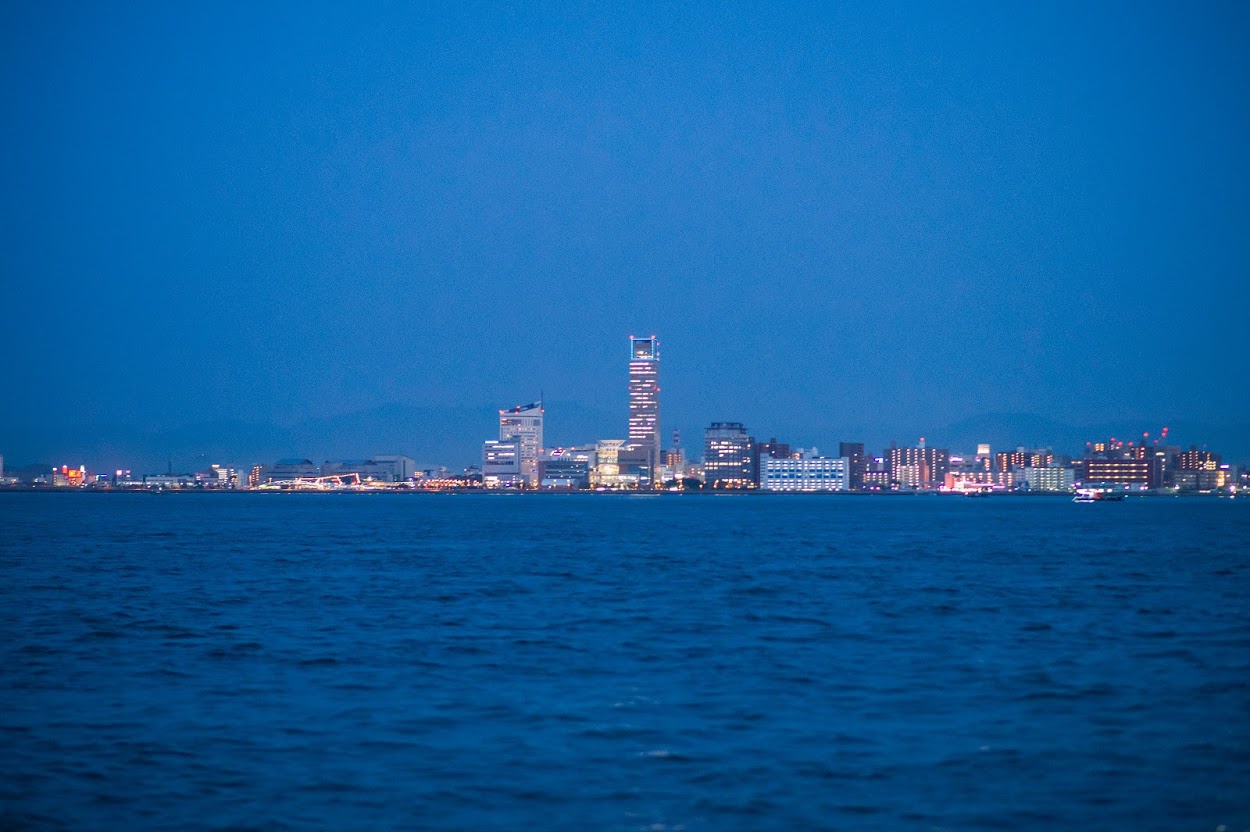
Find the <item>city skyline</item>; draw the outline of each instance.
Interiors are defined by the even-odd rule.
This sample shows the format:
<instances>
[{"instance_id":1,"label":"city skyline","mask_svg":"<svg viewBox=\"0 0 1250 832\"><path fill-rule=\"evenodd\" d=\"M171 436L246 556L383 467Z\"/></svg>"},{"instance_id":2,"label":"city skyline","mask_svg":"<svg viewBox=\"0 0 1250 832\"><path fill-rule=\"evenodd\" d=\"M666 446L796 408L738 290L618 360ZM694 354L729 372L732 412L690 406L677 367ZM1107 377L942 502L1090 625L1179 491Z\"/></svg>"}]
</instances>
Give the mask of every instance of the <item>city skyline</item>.
<instances>
[{"instance_id":1,"label":"city skyline","mask_svg":"<svg viewBox=\"0 0 1250 832\"><path fill-rule=\"evenodd\" d=\"M445 457L429 468L403 453L367 454L356 460L315 460L296 456L268 465L250 465L247 487L270 487L271 483L304 482L331 486L415 482L511 489L566 488L654 489L698 481L703 488L790 491L972 491L995 490L1069 491L1082 483L1114 483L1146 489L1218 490L1239 485L1243 467L1204 447L1178 445L1168 426L1131 439L1105 434L1086 441L1081 455L1056 452L1052 442L1007 442L1007 451L978 435L974 453L929 444L923 435L913 444L891 441L878 457L866 450L864 441L839 439L837 454L753 433L743 422L715 420L704 431L703 453L694 458L678 447L678 431L667 453L660 453L659 338L655 334L645 338L629 335L625 438L589 437L567 444L544 442L544 400L498 409L497 437L483 440L479 462L458 473ZM86 466L23 465L21 482L65 486L97 484L185 487L242 488L242 478L233 465L216 463L196 473L173 473L171 458L167 473L134 475L130 467L90 477Z\"/></svg>"}]
</instances>

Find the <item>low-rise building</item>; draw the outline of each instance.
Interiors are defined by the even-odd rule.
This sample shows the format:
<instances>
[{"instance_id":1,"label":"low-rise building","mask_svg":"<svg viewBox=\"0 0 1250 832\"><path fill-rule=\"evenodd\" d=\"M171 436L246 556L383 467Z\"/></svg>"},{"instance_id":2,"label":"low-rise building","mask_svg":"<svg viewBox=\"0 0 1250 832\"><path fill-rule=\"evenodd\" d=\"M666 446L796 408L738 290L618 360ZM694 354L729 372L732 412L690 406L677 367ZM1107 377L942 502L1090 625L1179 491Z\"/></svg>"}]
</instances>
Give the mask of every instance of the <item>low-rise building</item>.
<instances>
[{"instance_id":1,"label":"low-rise building","mask_svg":"<svg viewBox=\"0 0 1250 832\"><path fill-rule=\"evenodd\" d=\"M1053 465L1026 467L1017 473L1030 491L1055 492L1069 492L1073 490L1075 478L1075 473L1071 467Z\"/></svg>"},{"instance_id":2,"label":"low-rise building","mask_svg":"<svg viewBox=\"0 0 1250 832\"><path fill-rule=\"evenodd\" d=\"M518 487L522 480L521 457L521 443L519 439L514 438L507 440L487 440L483 445L483 459L482 468L483 484L488 488L505 488Z\"/></svg>"},{"instance_id":3,"label":"low-rise building","mask_svg":"<svg viewBox=\"0 0 1250 832\"><path fill-rule=\"evenodd\" d=\"M1084 470L1083 483L1109 483L1146 488L1154 488L1159 484L1158 475L1159 467L1154 459L1104 459L1088 458L1083 461Z\"/></svg>"},{"instance_id":4,"label":"low-rise building","mask_svg":"<svg viewBox=\"0 0 1250 832\"><path fill-rule=\"evenodd\" d=\"M783 492L832 492L849 490L850 460L846 457L826 457L801 452L788 458L760 457L760 486L763 490Z\"/></svg>"}]
</instances>

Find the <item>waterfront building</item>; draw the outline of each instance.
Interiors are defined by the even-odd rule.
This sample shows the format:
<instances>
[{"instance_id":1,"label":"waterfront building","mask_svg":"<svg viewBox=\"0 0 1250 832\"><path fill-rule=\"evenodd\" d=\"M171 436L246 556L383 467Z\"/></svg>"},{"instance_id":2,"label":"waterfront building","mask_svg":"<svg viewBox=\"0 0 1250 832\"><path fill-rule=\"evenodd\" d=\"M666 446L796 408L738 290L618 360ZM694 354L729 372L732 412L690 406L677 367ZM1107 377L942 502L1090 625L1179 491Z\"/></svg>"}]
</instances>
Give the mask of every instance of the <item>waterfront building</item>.
<instances>
[{"instance_id":1,"label":"waterfront building","mask_svg":"<svg viewBox=\"0 0 1250 832\"><path fill-rule=\"evenodd\" d=\"M946 490L961 492L972 491L1006 491L1014 489L1020 480L1017 472L989 471L976 467L969 469L948 472L944 478L944 486Z\"/></svg>"},{"instance_id":2,"label":"waterfront building","mask_svg":"<svg viewBox=\"0 0 1250 832\"><path fill-rule=\"evenodd\" d=\"M989 471L993 470L993 459L991 451L991 445L988 443L978 443L976 453L973 464L978 470Z\"/></svg>"},{"instance_id":3,"label":"waterfront building","mask_svg":"<svg viewBox=\"0 0 1250 832\"><path fill-rule=\"evenodd\" d=\"M654 484L657 473L655 449L648 446L629 443L622 447L617 453L618 467L617 481L619 485L638 488L649 488Z\"/></svg>"},{"instance_id":4,"label":"waterfront building","mask_svg":"<svg viewBox=\"0 0 1250 832\"><path fill-rule=\"evenodd\" d=\"M617 439L599 440L596 444L595 465L591 473L592 485L607 487L616 487L619 483L619 452L625 444L625 440Z\"/></svg>"},{"instance_id":5,"label":"waterfront building","mask_svg":"<svg viewBox=\"0 0 1250 832\"><path fill-rule=\"evenodd\" d=\"M937 488L943 485L950 466L950 454L948 449L932 448L927 447L923 436L917 447L891 447L884 457L893 482L898 488L913 489Z\"/></svg>"},{"instance_id":6,"label":"waterfront building","mask_svg":"<svg viewBox=\"0 0 1250 832\"><path fill-rule=\"evenodd\" d=\"M526 404L499 411L499 441L504 442L516 438L519 449L519 466L520 474L530 486L538 486L538 459L543 447L543 425L544 409L541 401Z\"/></svg>"},{"instance_id":7,"label":"waterfront building","mask_svg":"<svg viewBox=\"0 0 1250 832\"><path fill-rule=\"evenodd\" d=\"M803 492L846 491L849 485L850 460L845 457L829 458L803 452L788 457L780 458L760 456L760 486L763 490L785 492Z\"/></svg>"},{"instance_id":8,"label":"waterfront building","mask_svg":"<svg viewBox=\"0 0 1250 832\"><path fill-rule=\"evenodd\" d=\"M289 458L278 460L275 464L264 469L261 481L268 482L321 476L319 466L307 459Z\"/></svg>"},{"instance_id":9,"label":"waterfront building","mask_svg":"<svg viewBox=\"0 0 1250 832\"><path fill-rule=\"evenodd\" d=\"M232 489L237 487L239 478L238 473L235 469L214 464L207 469L195 474L195 481L200 487L214 489L221 489L225 488Z\"/></svg>"},{"instance_id":10,"label":"waterfront building","mask_svg":"<svg viewBox=\"0 0 1250 832\"><path fill-rule=\"evenodd\" d=\"M790 444L778 442L775 436L766 442L751 441L751 467L753 484L759 488L761 484L761 459L786 459L792 456Z\"/></svg>"},{"instance_id":11,"label":"waterfront building","mask_svg":"<svg viewBox=\"0 0 1250 832\"><path fill-rule=\"evenodd\" d=\"M154 489L183 489L192 487L197 483L192 475L176 475L168 474L161 474L143 475L143 487Z\"/></svg>"},{"instance_id":12,"label":"waterfront building","mask_svg":"<svg viewBox=\"0 0 1250 832\"><path fill-rule=\"evenodd\" d=\"M655 470L662 461L661 451L659 386L658 377L660 356L658 339L654 335L648 338L630 337L630 351L628 397L628 445L645 450L648 456L645 466L649 472Z\"/></svg>"},{"instance_id":13,"label":"waterfront building","mask_svg":"<svg viewBox=\"0 0 1250 832\"><path fill-rule=\"evenodd\" d=\"M704 455L704 468L705 488L749 488L754 486L751 462L751 440L743 424L738 422L713 422L705 432Z\"/></svg>"},{"instance_id":14,"label":"waterfront building","mask_svg":"<svg viewBox=\"0 0 1250 832\"><path fill-rule=\"evenodd\" d=\"M1075 473L1071 467L1055 465L1025 467L1020 473L1021 478L1031 491L1058 492L1071 492L1074 486Z\"/></svg>"},{"instance_id":15,"label":"waterfront building","mask_svg":"<svg viewBox=\"0 0 1250 832\"><path fill-rule=\"evenodd\" d=\"M489 488L513 488L521 484L523 478L521 468L521 451L520 440L514 437L507 440L488 440L483 444L482 469L483 484Z\"/></svg>"},{"instance_id":16,"label":"waterfront building","mask_svg":"<svg viewBox=\"0 0 1250 832\"><path fill-rule=\"evenodd\" d=\"M365 460L352 460L326 461L321 467L321 476L357 474L361 480L383 483L397 483L408 482L418 475L415 459L400 455L378 455Z\"/></svg>"},{"instance_id":17,"label":"waterfront building","mask_svg":"<svg viewBox=\"0 0 1250 832\"><path fill-rule=\"evenodd\" d=\"M1173 471L1173 483L1178 491L1189 492L1208 492L1223 486L1225 478L1221 476L1222 472L1218 470L1198 469L1189 468Z\"/></svg>"},{"instance_id":18,"label":"waterfront building","mask_svg":"<svg viewBox=\"0 0 1250 832\"><path fill-rule=\"evenodd\" d=\"M388 454L384 455L373 455L369 461L370 465L366 473L377 479L397 483L406 482L415 478L419 473L415 459L403 455Z\"/></svg>"},{"instance_id":19,"label":"waterfront building","mask_svg":"<svg viewBox=\"0 0 1250 832\"><path fill-rule=\"evenodd\" d=\"M540 486L544 488L567 489L577 489L590 487L591 472L595 465L595 446L588 447L558 448L544 452L539 461Z\"/></svg>"},{"instance_id":20,"label":"waterfront building","mask_svg":"<svg viewBox=\"0 0 1250 832\"><path fill-rule=\"evenodd\" d=\"M1084 471L1083 482L1087 484L1092 483L1111 483L1150 488L1156 487L1159 483L1158 472L1160 467L1154 459L1122 459L1087 459L1083 461Z\"/></svg>"},{"instance_id":21,"label":"waterfront building","mask_svg":"<svg viewBox=\"0 0 1250 832\"><path fill-rule=\"evenodd\" d=\"M864 476L867 470L867 460L865 455L864 444L860 442L839 442L839 457L848 458L847 489L857 491L864 489Z\"/></svg>"}]
</instances>

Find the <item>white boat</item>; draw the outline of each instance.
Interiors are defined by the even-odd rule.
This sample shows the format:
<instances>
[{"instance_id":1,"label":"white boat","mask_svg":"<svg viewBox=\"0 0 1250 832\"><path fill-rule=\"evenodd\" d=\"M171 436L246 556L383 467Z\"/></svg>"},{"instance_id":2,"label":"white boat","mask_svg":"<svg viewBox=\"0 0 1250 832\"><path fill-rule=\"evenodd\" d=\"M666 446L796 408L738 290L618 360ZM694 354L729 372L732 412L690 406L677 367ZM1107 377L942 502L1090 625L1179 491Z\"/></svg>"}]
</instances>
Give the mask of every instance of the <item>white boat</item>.
<instances>
[{"instance_id":1,"label":"white boat","mask_svg":"<svg viewBox=\"0 0 1250 832\"><path fill-rule=\"evenodd\" d=\"M1095 488L1083 488L1077 489L1072 501L1078 503L1088 503L1110 501L1122 501L1124 496L1122 493Z\"/></svg>"}]
</instances>

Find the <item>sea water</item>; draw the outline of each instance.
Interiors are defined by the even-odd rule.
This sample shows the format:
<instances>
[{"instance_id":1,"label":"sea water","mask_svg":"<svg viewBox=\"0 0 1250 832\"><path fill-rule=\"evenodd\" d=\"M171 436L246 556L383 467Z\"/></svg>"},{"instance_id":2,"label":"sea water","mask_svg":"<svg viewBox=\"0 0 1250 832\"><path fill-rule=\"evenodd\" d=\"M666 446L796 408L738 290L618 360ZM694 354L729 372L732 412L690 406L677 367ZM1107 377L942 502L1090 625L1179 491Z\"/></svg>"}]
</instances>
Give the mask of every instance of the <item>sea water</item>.
<instances>
[{"instance_id":1,"label":"sea water","mask_svg":"<svg viewBox=\"0 0 1250 832\"><path fill-rule=\"evenodd\" d=\"M1081 506L1062 498L857 497L853 496L0 493L0 828L95 830L357 829L468 830L1076 829L1241 831L1250 828L1250 500L1153 498Z\"/></svg>"}]
</instances>

